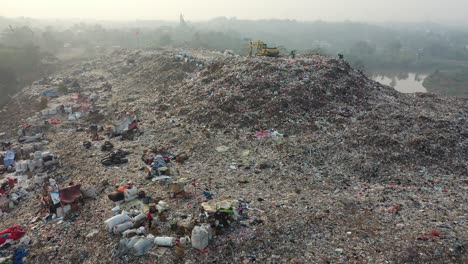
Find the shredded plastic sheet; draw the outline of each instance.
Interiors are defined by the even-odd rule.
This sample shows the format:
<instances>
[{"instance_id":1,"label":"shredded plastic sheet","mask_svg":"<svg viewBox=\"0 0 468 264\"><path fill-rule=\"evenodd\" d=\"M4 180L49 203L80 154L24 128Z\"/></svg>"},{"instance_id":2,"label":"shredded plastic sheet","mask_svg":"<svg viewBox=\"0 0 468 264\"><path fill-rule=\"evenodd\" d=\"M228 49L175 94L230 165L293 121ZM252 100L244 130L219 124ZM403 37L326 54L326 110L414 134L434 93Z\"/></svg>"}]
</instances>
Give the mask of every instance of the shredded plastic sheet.
<instances>
[{"instance_id":1,"label":"shredded plastic sheet","mask_svg":"<svg viewBox=\"0 0 468 264\"><path fill-rule=\"evenodd\" d=\"M23 227L17 225L6 229L0 232L0 245L2 245L6 242L10 240L17 240L21 238L25 233L25 231Z\"/></svg>"}]
</instances>

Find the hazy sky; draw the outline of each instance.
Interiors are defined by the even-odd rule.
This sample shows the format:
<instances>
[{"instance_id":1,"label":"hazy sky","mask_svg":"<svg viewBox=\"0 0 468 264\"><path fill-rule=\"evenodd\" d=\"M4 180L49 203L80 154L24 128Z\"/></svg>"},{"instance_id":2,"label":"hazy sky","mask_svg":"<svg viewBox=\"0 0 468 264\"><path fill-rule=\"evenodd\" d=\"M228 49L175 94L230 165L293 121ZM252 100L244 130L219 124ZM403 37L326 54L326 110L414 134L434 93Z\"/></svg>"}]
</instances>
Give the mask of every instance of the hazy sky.
<instances>
[{"instance_id":1,"label":"hazy sky","mask_svg":"<svg viewBox=\"0 0 468 264\"><path fill-rule=\"evenodd\" d=\"M452 23L459 22L468 23L468 0L0 0L0 16L13 17L22 16L38 18L86 18L112 20L158 19L167 20L177 20L180 13L184 14L187 20L206 20L210 18L222 16L242 18L244 19L285 18L301 20L326 20L385 21L401 21L410 22L421 21L448 22Z\"/></svg>"}]
</instances>

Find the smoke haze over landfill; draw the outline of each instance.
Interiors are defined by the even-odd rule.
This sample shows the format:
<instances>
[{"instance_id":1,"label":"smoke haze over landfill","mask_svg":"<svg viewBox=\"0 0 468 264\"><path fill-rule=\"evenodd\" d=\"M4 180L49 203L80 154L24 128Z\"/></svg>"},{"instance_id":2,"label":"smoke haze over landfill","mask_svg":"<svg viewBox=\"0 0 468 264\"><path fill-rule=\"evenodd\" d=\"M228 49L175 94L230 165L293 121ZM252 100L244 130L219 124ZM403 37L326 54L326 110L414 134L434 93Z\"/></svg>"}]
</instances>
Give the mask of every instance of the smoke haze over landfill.
<instances>
[{"instance_id":1,"label":"smoke haze over landfill","mask_svg":"<svg viewBox=\"0 0 468 264\"><path fill-rule=\"evenodd\" d=\"M328 21L338 21L347 20L373 22L395 21L404 22L432 22L454 24L468 24L468 19L465 14L468 7L468 1L464 0L409 0L330 0L326 1L318 0L296 0L292 1L274 0L259 0L255 1L243 0L232 1L214 0L183 0L165 1L141 0L137 1L127 0L74 0L70 1L56 0L2 0L0 4L0 16L12 17L55 18L70 18L116 20L133 20L137 19L154 20L176 20L179 14L183 14L190 20L205 20L220 16L233 17L240 19L293 19L305 21L323 20Z\"/></svg>"}]
</instances>

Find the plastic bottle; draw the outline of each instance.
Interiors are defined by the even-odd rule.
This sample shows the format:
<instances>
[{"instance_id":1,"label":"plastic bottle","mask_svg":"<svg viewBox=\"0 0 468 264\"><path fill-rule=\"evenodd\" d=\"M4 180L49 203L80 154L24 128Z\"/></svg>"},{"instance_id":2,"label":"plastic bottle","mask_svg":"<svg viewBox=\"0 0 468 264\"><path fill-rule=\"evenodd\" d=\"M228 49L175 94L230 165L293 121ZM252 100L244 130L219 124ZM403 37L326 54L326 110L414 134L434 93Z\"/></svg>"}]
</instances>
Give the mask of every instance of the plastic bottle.
<instances>
[{"instance_id":1,"label":"plastic bottle","mask_svg":"<svg viewBox=\"0 0 468 264\"><path fill-rule=\"evenodd\" d=\"M129 229L133 228L133 223L129 221L114 226L113 229L113 233L117 235L121 234L125 231Z\"/></svg>"},{"instance_id":2,"label":"plastic bottle","mask_svg":"<svg viewBox=\"0 0 468 264\"><path fill-rule=\"evenodd\" d=\"M127 202L135 199L138 197L137 192L138 194L138 189L135 187L134 187L130 189L126 189L124 192L125 201Z\"/></svg>"},{"instance_id":3,"label":"plastic bottle","mask_svg":"<svg viewBox=\"0 0 468 264\"><path fill-rule=\"evenodd\" d=\"M107 226L108 231L111 232L116 225L132 220L131 219L127 214L120 214L106 220L105 223Z\"/></svg>"},{"instance_id":4,"label":"plastic bottle","mask_svg":"<svg viewBox=\"0 0 468 264\"><path fill-rule=\"evenodd\" d=\"M158 246L169 247L171 247L175 245L176 238L170 237L157 237L154 239L154 243Z\"/></svg>"},{"instance_id":5,"label":"plastic bottle","mask_svg":"<svg viewBox=\"0 0 468 264\"><path fill-rule=\"evenodd\" d=\"M133 222L139 222L145 219L146 219L146 214L142 213L140 214L139 214L133 218Z\"/></svg>"}]
</instances>

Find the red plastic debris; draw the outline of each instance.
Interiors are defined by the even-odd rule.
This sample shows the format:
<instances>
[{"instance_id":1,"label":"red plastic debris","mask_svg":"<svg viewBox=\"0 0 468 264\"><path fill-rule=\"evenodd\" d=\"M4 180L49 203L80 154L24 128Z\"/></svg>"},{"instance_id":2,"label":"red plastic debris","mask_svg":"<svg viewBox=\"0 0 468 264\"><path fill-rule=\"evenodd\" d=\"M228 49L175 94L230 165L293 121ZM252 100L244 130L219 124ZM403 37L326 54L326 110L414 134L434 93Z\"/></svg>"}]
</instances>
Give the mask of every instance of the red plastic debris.
<instances>
[{"instance_id":1,"label":"red plastic debris","mask_svg":"<svg viewBox=\"0 0 468 264\"><path fill-rule=\"evenodd\" d=\"M51 119L50 118L49 123L54 125L61 124L61 120L60 119L52 118L54 119Z\"/></svg>"},{"instance_id":2,"label":"red plastic debris","mask_svg":"<svg viewBox=\"0 0 468 264\"><path fill-rule=\"evenodd\" d=\"M6 241L10 239L13 240L17 240L21 238L25 233L25 231L23 227L19 226L14 226L1 231L0 232L0 245L3 245Z\"/></svg>"},{"instance_id":3,"label":"red plastic debris","mask_svg":"<svg viewBox=\"0 0 468 264\"><path fill-rule=\"evenodd\" d=\"M448 191L449 190L445 189L441 191L444 193L448 193Z\"/></svg>"},{"instance_id":4,"label":"red plastic debris","mask_svg":"<svg viewBox=\"0 0 468 264\"><path fill-rule=\"evenodd\" d=\"M395 213L401 210L401 206L399 205L395 205L391 207L386 211L389 213Z\"/></svg>"},{"instance_id":5,"label":"red plastic debris","mask_svg":"<svg viewBox=\"0 0 468 264\"><path fill-rule=\"evenodd\" d=\"M272 135L267 131L259 130L256 135L257 138L272 138Z\"/></svg>"},{"instance_id":6,"label":"red plastic debris","mask_svg":"<svg viewBox=\"0 0 468 264\"><path fill-rule=\"evenodd\" d=\"M441 233L437 230L432 230L432 231L416 239L419 240L425 241L430 239L429 238L430 236L435 237L441 237Z\"/></svg>"}]
</instances>

